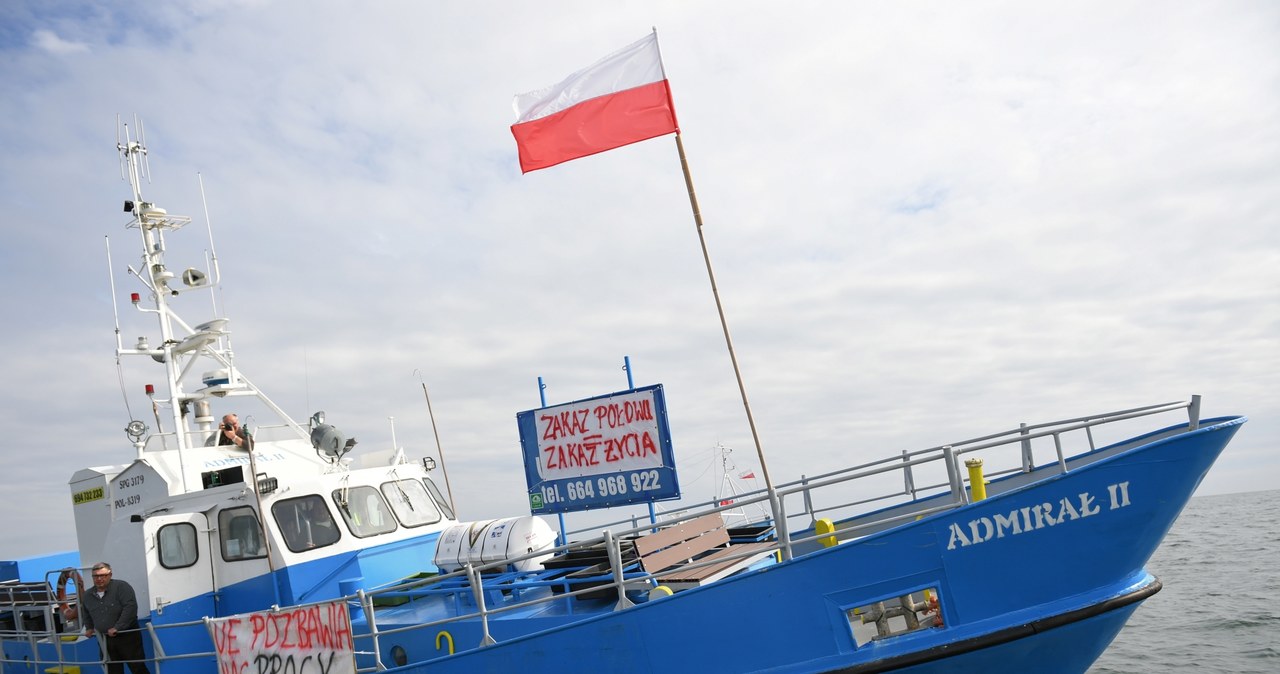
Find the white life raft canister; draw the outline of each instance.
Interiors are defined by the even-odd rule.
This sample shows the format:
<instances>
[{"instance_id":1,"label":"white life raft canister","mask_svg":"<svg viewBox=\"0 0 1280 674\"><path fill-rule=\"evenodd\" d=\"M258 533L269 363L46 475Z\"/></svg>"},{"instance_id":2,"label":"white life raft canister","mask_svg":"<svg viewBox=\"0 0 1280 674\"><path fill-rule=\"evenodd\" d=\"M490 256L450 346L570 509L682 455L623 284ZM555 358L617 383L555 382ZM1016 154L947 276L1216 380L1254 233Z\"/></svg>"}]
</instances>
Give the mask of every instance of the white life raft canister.
<instances>
[{"instance_id":1,"label":"white life raft canister","mask_svg":"<svg viewBox=\"0 0 1280 674\"><path fill-rule=\"evenodd\" d=\"M553 547L557 536L548 524L540 518L532 516L524 516L487 521L462 523L450 527L443 531L438 540L434 563L444 573L459 570L469 563L478 566L518 557ZM512 563L515 570L524 572L542 570L541 563L550 553Z\"/></svg>"}]
</instances>

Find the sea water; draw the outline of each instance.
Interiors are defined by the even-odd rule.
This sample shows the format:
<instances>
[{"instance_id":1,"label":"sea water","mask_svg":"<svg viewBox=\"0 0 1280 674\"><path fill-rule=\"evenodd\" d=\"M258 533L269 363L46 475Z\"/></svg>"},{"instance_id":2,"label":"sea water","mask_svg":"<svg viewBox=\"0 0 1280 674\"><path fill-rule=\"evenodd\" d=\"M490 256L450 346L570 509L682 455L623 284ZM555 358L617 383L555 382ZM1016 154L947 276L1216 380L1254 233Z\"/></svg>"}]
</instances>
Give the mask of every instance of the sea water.
<instances>
[{"instance_id":1,"label":"sea water","mask_svg":"<svg viewBox=\"0 0 1280 674\"><path fill-rule=\"evenodd\" d=\"M1163 589L1140 606L1106 652L1089 671L1093 674L1168 674L1172 672L1231 673L1280 673L1280 490L1193 498L1146 567L1164 583Z\"/></svg>"}]
</instances>

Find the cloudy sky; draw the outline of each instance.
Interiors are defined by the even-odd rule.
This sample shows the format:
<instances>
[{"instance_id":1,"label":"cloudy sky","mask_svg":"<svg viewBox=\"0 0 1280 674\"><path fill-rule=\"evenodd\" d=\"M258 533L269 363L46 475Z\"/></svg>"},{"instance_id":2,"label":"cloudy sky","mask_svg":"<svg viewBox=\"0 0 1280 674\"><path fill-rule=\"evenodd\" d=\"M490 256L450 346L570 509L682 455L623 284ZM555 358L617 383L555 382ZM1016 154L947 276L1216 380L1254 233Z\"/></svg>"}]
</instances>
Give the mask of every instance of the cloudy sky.
<instances>
[{"instance_id":1,"label":"cloudy sky","mask_svg":"<svg viewBox=\"0 0 1280 674\"><path fill-rule=\"evenodd\" d=\"M116 114L144 119L153 175L143 194L195 223L171 239L170 267L201 266L209 246L199 181L203 180L239 366L298 420L320 409L369 451L391 448L391 424L410 457L436 451L421 386L428 384L461 516L472 520L527 512L514 414L537 406L539 375L553 404L625 388L625 355L639 384L664 383L685 494L708 499L717 488L715 446L728 446L737 471L758 467L702 260L673 139L668 136L522 177L510 131L512 95L551 84L657 27L724 304L771 472L778 481L1030 423L1204 395L1205 416L1245 413L1252 418L1200 488L1203 494L1274 488L1280 468L1280 7L1273 2L1165 3L819 3L654 1L615 3L221 1L167 3L7 2L0 6L1 279L0 415L9 447L0 480L11 515L0 519L1 559L74 547L68 480L79 467L128 462L133 454L122 429L132 416L153 424L142 388L161 372L129 360L117 371L109 268L113 267L124 341L156 331L127 304L139 242L119 204L130 195L114 151ZM192 323L213 317L205 300L179 307Z\"/></svg>"}]
</instances>

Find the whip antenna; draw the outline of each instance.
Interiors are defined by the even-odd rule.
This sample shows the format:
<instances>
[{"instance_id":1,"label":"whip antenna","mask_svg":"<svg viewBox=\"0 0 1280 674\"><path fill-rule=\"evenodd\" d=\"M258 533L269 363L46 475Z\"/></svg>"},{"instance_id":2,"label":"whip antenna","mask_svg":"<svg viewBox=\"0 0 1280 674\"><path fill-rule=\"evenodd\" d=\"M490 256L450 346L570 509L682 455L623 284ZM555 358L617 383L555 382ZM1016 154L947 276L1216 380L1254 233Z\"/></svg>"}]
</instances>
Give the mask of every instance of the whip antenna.
<instances>
[{"instance_id":1,"label":"whip antenna","mask_svg":"<svg viewBox=\"0 0 1280 674\"><path fill-rule=\"evenodd\" d=\"M114 330L117 344L116 365L118 380L125 408L130 420L133 416L127 394L120 354L123 347L119 322L118 307L112 262L111 257L109 237L104 236L109 279L114 319Z\"/></svg>"},{"instance_id":2,"label":"whip antenna","mask_svg":"<svg viewBox=\"0 0 1280 674\"><path fill-rule=\"evenodd\" d=\"M442 471L444 475L450 502L450 507L456 518L458 511L455 504L443 453L443 451L427 388L419 370L414 369L415 374L417 374L423 390L437 446L437 450L440 457Z\"/></svg>"},{"instance_id":3,"label":"whip antenna","mask_svg":"<svg viewBox=\"0 0 1280 674\"><path fill-rule=\"evenodd\" d=\"M151 183L151 174L149 166L149 162L146 142L145 137L145 129L141 120L135 114L135 123L138 128L138 137L142 158L142 164L143 174L149 184Z\"/></svg>"},{"instance_id":4,"label":"whip antenna","mask_svg":"<svg viewBox=\"0 0 1280 674\"><path fill-rule=\"evenodd\" d=\"M126 147L121 143L121 132L120 132L122 125L120 115L117 114L116 132L117 140L117 149L122 150ZM122 152L119 155L120 174L122 181L126 179L125 167L126 159L124 153Z\"/></svg>"},{"instance_id":5,"label":"whip antenna","mask_svg":"<svg viewBox=\"0 0 1280 674\"><path fill-rule=\"evenodd\" d=\"M211 220L204 186L202 173L197 172L197 174L201 197L206 222L207 234L209 242L209 252L210 256L209 263L213 276L211 284L214 288L212 294L214 316L218 316L218 297L221 289L220 278L220 269L213 237Z\"/></svg>"}]
</instances>

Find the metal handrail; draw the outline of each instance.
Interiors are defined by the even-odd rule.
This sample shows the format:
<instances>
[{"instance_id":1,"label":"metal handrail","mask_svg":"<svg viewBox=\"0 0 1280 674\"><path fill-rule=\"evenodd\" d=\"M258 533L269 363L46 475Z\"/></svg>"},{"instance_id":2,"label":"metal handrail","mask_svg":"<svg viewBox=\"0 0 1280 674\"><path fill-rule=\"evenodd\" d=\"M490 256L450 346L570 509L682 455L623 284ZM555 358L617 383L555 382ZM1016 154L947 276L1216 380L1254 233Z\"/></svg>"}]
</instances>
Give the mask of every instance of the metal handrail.
<instances>
[{"instance_id":1,"label":"metal handrail","mask_svg":"<svg viewBox=\"0 0 1280 674\"><path fill-rule=\"evenodd\" d=\"M160 452L172 449L169 445L175 440L179 434L183 435L190 446L197 447L205 446L206 441L219 432L216 427L209 430L162 431L148 434L144 447L144 452ZM255 425L253 429L253 434L256 443L280 443L298 440L309 443L309 439L288 423Z\"/></svg>"}]
</instances>

